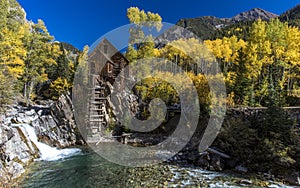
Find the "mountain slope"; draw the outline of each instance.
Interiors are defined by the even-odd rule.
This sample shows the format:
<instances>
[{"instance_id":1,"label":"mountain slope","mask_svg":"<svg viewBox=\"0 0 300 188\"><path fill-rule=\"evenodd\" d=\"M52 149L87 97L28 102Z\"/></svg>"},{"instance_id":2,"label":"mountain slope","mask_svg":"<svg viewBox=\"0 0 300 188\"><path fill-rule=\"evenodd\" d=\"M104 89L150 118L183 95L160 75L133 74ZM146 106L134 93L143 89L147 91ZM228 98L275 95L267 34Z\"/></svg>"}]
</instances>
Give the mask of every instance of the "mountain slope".
<instances>
[{"instance_id":1,"label":"mountain slope","mask_svg":"<svg viewBox=\"0 0 300 188\"><path fill-rule=\"evenodd\" d=\"M231 20L229 19L221 19L216 17L210 16L205 16L203 17L187 19L183 19L179 20L176 24L177 25L186 29L187 29L192 32L198 36L203 39L208 39L215 35L215 34L219 32L219 29L226 26L231 24Z\"/></svg>"},{"instance_id":2,"label":"mountain slope","mask_svg":"<svg viewBox=\"0 0 300 188\"><path fill-rule=\"evenodd\" d=\"M300 4L295 7L287 11L281 15L280 15L279 19L282 21L286 21L291 25L295 26L300 27Z\"/></svg>"},{"instance_id":3,"label":"mountain slope","mask_svg":"<svg viewBox=\"0 0 300 188\"><path fill-rule=\"evenodd\" d=\"M247 26L255 20L260 19L267 21L273 18L275 18L279 16L275 14L264 10L259 8L255 8L248 11L240 13L235 16L231 18L219 18L211 16L207 16L195 18L183 19L179 20L176 24L177 25L187 29L194 33L198 36L203 40L209 39L213 39L220 36L224 35L224 31L223 30L229 27L235 27L234 25L244 26L243 25L244 21L245 22Z\"/></svg>"}]
</instances>

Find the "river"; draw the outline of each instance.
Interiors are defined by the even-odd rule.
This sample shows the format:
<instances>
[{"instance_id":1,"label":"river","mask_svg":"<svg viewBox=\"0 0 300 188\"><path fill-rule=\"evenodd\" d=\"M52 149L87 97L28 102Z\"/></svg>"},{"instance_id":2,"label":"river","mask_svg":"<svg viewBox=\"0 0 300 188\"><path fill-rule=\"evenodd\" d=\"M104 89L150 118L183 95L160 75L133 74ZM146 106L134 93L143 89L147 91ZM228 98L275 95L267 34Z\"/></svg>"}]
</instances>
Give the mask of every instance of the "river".
<instances>
[{"instance_id":1,"label":"river","mask_svg":"<svg viewBox=\"0 0 300 188\"><path fill-rule=\"evenodd\" d=\"M30 165L28 173L21 179L18 187L31 188L108 188L129 187L127 188L138 187L226 187L259 187L265 185L272 187L287 187L287 186L272 182L261 181L256 178L229 172L212 172L203 170L197 167L187 166L172 165L165 163L147 167L134 168L122 166L109 162L87 147L80 148L58 149L49 146L39 141L32 126L25 124L16 125L23 131L24 135L28 135L29 138L39 150L40 154L40 158Z\"/></svg>"},{"instance_id":2,"label":"river","mask_svg":"<svg viewBox=\"0 0 300 188\"><path fill-rule=\"evenodd\" d=\"M251 180L252 184L248 185L245 177L236 174L205 171L199 168L183 167L166 164L161 164L149 167L137 168L131 168L117 165L109 162L87 148L83 148L81 153L54 161L37 161L31 165L30 170L24 178L23 176L22 183L18 186L26 188L76 188L94 188L111 187L115 188L120 187L201 187L260 187L259 184L263 185L266 182ZM268 182L270 187L288 187L283 185Z\"/></svg>"}]
</instances>

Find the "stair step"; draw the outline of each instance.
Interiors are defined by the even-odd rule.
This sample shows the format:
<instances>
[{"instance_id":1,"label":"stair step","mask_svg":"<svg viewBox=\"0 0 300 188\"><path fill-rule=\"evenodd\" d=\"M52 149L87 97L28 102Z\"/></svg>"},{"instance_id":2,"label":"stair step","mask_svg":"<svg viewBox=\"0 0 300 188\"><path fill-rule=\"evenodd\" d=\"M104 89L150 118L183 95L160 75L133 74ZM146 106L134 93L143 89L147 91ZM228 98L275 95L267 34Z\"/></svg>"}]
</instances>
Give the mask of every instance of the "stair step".
<instances>
[{"instance_id":1,"label":"stair step","mask_svg":"<svg viewBox=\"0 0 300 188\"><path fill-rule=\"evenodd\" d=\"M90 108L89 111L103 111L102 108Z\"/></svg>"},{"instance_id":2,"label":"stair step","mask_svg":"<svg viewBox=\"0 0 300 188\"><path fill-rule=\"evenodd\" d=\"M92 99L96 100L98 99L99 100L106 100L106 97L96 97Z\"/></svg>"},{"instance_id":3,"label":"stair step","mask_svg":"<svg viewBox=\"0 0 300 188\"><path fill-rule=\"evenodd\" d=\"M94 88L88 88L88 90L98 90L103 89L104 91L105 87L96 87Z\"/></svg>"},{"instance_id":4,"label":"stair step","mask_svg":"<svg viewBox=\"0 0 300 188\"><path fill-rule=\"evenodd\" d=\"M90 118L89 122L104 122L106 120L104 118L100 119L101 118Z\"/></svg>"},{"instance_id":5,"label":"stair step","mask_svg":"<svg viewBox=\"0 0 300 188\"><path fill-rule=\"evenodd\" d=\"M89 117L96 117L103 118L105 114L104 113L97 115L99 114L96 115L92 114L91 113Z\"/></svg>"},{"instance_id":6,"label":"stair step","mask_svg":"<svg viewBox=\"0 0 300 188\"><path fill-rule=\"evenodd\" d=\"M90 121L89 122L95 121L102 122L106 119L103 118L89 118Z\"/></svg>"},{"instance_id":7,"label":"stair step","mask_svg":"<svg viewBox=\"0 0 300 188\"><path fill-rule=\"evenodd\" d=\"M93 105L98 107L99 106L100 108L99 104L104 104L107 102L104 100L93 100L88 102L90 103L88 104Z\"/></svg>"},{"instance_id":8,"label":"stair step","mask_svg":"<svg viewBox=\"0 0 300 188\"><path fill-rule=\"evenodd\" d=\"M104 115L89 115L89 117L104 117Z\"/></svg>"},{"instance_id":9,"label":"stair step","mask_svg":"<svg viewBox=\"0 0 300 188\"><path fill-rule=\"evenodd\" d=\"M89 103L91 104L104 104L103 101L93 101L91 102Z\"/></svg>"},{"instance_id":10,"label":"stair step","mask_svg":"<svg viewBox=\"0 0 300 188\"><path fill-rule=\"evenodd\" d=\"M104 116L101 117L97 116L92 116L94 117L89 117L90 120L103 120L104 118Z\"/></svg>"},{"instance_id":11,"label":"stair step","mask_svg":"<svg viewBox=\"0 0 300 188\"><path fill-rule=\"evenodd\" d=\"M96 95L99 94L103 94L103 92L93 92L87 95L94 95L92 94Z\"/></svg>"},{"instance_id":12,"label":"stair step","mask_svg":"<svg viewBox=\"0 0 300 188\"><path fill-rule=\"evenodd\" d=\"M93 120L89 120L89 122L103 122L103 120L96 119L98 120L94 119Z\"/></svg>"},{"instance_id":13,"label":"stair step","mask_svg":"<svg viewBox=\"0 0 300 188\"><path fill-rule=\"evenodd\" d=\"M87 110L89 111L93 111L93 112L97 111L98 112L99 111L103 111L103 109L99 107L100 108L96 108L99 106L92 106Z\"/></svg>"},{"instance_id":14,"label":"stair step","mask_svg":"<svg viewBox=\"0 0 300 188\"><path fill-rule=\"evenodd\" d=\"M97 93L95 94L100 94L104 92L104 90L99 90L99 88L94 88L96 89L90 92L91 93L95 93L93 94Z\"/></svg>"}]
</instances>

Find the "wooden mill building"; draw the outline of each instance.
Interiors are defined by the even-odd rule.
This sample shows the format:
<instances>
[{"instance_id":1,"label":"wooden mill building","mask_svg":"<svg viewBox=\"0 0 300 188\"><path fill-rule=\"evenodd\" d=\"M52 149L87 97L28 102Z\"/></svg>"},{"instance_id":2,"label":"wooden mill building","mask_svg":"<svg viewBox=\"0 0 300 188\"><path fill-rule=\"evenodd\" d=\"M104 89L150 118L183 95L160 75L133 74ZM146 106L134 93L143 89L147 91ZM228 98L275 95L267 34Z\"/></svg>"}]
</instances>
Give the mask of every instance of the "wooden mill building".
<instances>
[{"instance_id":1,"label":"wooden mill building","mask_svg":"<svg viewBox=\"0 0 300 188\"><path fill-rule=\"evenodd\" d=\"M89 95L87 110L87 142L92 143L98 142L101 138L103 132L108 125L109 121L108 108L110 105L110 100L109 96L111 89L116 77L120 74L121 70L129 63L125 57L106 39L103 39L93 50L89 55L88 61L89 75L89 90L88 97ZM124 83L118 83L120 88Z\"/></svg>"}]
</instances>

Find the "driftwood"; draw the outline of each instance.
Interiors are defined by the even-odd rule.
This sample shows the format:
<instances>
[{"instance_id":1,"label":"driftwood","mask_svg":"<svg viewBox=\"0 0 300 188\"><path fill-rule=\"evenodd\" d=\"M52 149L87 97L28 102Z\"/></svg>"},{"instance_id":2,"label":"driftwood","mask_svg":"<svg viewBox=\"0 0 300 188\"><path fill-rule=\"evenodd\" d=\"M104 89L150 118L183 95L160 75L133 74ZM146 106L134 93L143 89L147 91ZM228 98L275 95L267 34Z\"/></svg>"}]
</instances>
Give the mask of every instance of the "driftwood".
<instances>
[{"instance_id":1,"label":"driftwood","mask_svg":"<svg viewBox=\"0 0 300 188\"><path fill-rule=\"evenodd\" d=\"M232 158L230 156L221 152L211 148L208 148L207 150L208 152L216 154L223 158L227 159Z\"/></svg>"}]
</instances>

